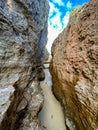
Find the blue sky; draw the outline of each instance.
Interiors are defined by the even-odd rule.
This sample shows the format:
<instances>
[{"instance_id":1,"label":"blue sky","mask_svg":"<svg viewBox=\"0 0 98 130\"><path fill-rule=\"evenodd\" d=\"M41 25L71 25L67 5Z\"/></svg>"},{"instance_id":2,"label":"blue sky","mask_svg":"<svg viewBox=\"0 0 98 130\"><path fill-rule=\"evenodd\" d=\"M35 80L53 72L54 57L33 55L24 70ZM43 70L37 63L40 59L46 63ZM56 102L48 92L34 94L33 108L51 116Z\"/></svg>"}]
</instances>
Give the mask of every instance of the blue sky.
<instances>
[{"instance_id":1,"label":"blue sky","mask_svg":"<svg viewBox=\"0 0 98 130\"><path fill-rule=\"evenodd\" d=\"M48 22L48 39L47 48L50 53L51 47L51 46L54 40L58 35L66 26L69 20L70 11L77 7L77 6L82 5L90 0L49 0L50 10Z\"/></svg>"}]
</instances>

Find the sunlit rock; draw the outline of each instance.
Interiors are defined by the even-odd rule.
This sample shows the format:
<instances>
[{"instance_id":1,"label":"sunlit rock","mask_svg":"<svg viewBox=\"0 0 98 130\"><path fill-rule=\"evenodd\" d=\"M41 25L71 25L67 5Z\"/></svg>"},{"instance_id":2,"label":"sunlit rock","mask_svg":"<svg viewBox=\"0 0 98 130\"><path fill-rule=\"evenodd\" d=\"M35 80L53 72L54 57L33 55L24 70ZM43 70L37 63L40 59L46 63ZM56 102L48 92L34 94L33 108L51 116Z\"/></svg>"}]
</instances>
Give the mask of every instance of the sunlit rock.
<instances>
[{"instance_id":1,"label":"sunlit rock","mask_svg":"<svg viewBox=\"0 0 98 130\"><path fill-rule=\"evenodd\" d=\"M96 0L91 0L89 3L83 6L78 8L71 12L69 23L67 27L64 30L58 37L54 42L52 49L52 55L53 57L50 68L53 79L53 91L55 95L60 101L64 109L65 116L65 120L67 127L71 130L98 130L98 1Z\"/></svg>"}]
</instances>

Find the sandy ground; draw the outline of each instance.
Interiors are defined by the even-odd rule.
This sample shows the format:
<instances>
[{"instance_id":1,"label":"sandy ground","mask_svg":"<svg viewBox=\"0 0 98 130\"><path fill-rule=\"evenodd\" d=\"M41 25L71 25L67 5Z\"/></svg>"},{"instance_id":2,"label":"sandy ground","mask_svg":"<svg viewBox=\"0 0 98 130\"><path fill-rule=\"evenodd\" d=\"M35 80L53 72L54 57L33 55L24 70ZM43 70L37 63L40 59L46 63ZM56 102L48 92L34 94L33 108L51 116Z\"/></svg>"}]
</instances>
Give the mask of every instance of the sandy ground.
<instances>
[{"instance_id":1,"label":"sandy ground","mask_svg":"<svg viewBox=\"0 0 98 130\"><path fill-rule=\"evenodd\" d=\"M52 83L51 80L51 76L48 69L45 69L46 78L45 79L42 83L41 81L41 86L43 90L44 96L44 104L43 108L39 114L39 118L41 122L42 126L42 130L66 130L64 122L64 117L60 103L57 101L53 94L51 90Z\"/></svg>"}]
</instances>

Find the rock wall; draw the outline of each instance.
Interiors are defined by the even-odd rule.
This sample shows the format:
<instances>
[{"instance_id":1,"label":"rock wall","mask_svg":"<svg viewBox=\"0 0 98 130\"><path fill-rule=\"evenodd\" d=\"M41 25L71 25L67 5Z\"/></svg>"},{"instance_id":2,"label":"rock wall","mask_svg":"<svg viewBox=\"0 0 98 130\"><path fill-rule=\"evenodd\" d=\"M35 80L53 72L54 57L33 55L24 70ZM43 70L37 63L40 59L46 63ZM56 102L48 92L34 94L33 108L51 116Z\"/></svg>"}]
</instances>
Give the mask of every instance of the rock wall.
<instances>
[{"instance_id":1,"label":"rock wall","mask_svg":"<svg viewBox=\"0 0 98 130\"><path fill-rule=\"evenodd\" d=\"M40 87L40 80L44 80L44 74L42 66L42 64L46 41L47 41L47 23L49 7L48 2L47 0L0 0L0 130L40 130L40 126L39 122L37 118L37 115L41 108L43 103L43 95L42 91Z\"/></svg>"},{"instance_id":2,"label":"rock wall","mask_svg":"<svg viewBox=\"0 0 98 130\"><path fill-rule=\"evenodd\" d=\"M53 91L55 95L61 103L64 109L65 116L65 120L68 130L98 130L98 1L96 0L91 0L89 3L81 7L76 8L75 10L71 12L70 17L69 24L53 43L52 52L52 56L53 58L51 64L50 69L53 79Z\"/></svg>"}]
</instances>

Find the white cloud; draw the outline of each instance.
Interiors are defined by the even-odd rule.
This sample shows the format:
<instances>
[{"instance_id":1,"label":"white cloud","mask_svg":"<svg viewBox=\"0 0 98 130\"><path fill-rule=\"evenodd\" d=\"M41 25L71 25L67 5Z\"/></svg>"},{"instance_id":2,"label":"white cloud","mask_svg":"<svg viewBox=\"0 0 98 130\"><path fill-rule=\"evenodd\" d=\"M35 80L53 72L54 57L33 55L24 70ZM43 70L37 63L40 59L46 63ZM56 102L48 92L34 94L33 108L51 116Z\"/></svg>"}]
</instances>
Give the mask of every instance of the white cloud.
<instances>
[{"instance_id":1,"label":"white cloud","mask_svg":"<svg viewBox=\"0 0 98 130\"><path fill-rule=\"evenodd\" d=\"M54 14L52 13L57 13L58 12L59 14L59 9L56 7L55 6L52 2L49 2L50 7L49 16L50 17Z\"/></svg>"},{"instance_id":2,"label":"white cloud","mask_svg":"<svg viewBox=\"0 0 98 130\"><path fill-rule=\"evenodd\" d=\"M53 0L53 2L61 6L64 6L64 2L61 0Z\"/></svg>"},{"instance_id":3,"label":"white cloud","mask_svg":"<svg viewBox=\"0 0 98 130\"><path fill-rule=\"evenodd\" d=\"M70 12L68 10L63 18L63 25L64 27L68 24Z\"/></svg>"},{"instance_id":4,"label":"white cloud","mask_svg":"<svg viewBox=\"0 0 98 130\"><path fill-rule=\"evenodd\" d=\"M64 15L62 19L61 16L62 16L62 12L60 12L60 10L56 7L55 6L53 3L49 2L50 6L49 20L48 23L48 41L47 46L46 46L49 52L51 52L51 47L53 42L58 35L62 32L64 28L67 24L69 19L69 11L66 12L65 17Z\"/></svg>"},{"instance_id":5,"label":"white cloud","mask_svg":"<svg viewBox=\"0 0 98 130\"><path fill-rule=\"evenodd\" d=\"M58 28L61 29L62 28L61 17L60 19L61 14L59 13L55 13L57 14L53 17L49 19L50 25L54 27L54 28Z\"/></svg>"},{"instance_id":6,"label":"white cloud","mask_svg":"<svg viewBox=\"0 0 98 130\"><path fill-rule=\"evenodd\" d=\"M59 34L62 30L63 29L55 28L54 27L49 24L51 23L48 23L48 42L46 47L50 54L51 52L51 48L52 44L55 39Z\"/></svg>"},{"instance_id":7,"label":"white cloud","mask_svg":"<svg viewBox=\"0 0 98 130\"><path fill-rule=\"evenodd\" d=\"M63 14L60 12L59 9L55 7L55 5L53 3L50 2L50 13L49 13L49 23L50 25L55 28L59 28L59 29L62 29L61 16ZM54 13L55 13L55 14ZM53 15L54 14L54 15Z\"/></svg>"},{"instance_id":8,"label":"white cloud","mask_svg":"<svg viewBox=\"0 0 98 130\"><path fill-rule=\"evenodd\" d=\"M61 13L57 7L55 7L55 5L53 3L49 2L50 6L49 20L48 23L48 41L47 46L46 46L49 52L51 51L51 47L54 40L63 29L61 19Z\"/></svg>"},{"instance_id":9,"label":"white cloud","mask_svg":"<svg viewBox=\"0 0 98 130\"><path fill-rule=\"evenodd\" d=\"M69 0L66 5L68 9L69 7L71 10L72 6L72 4Z\"/></svg>"}]
</instances>

